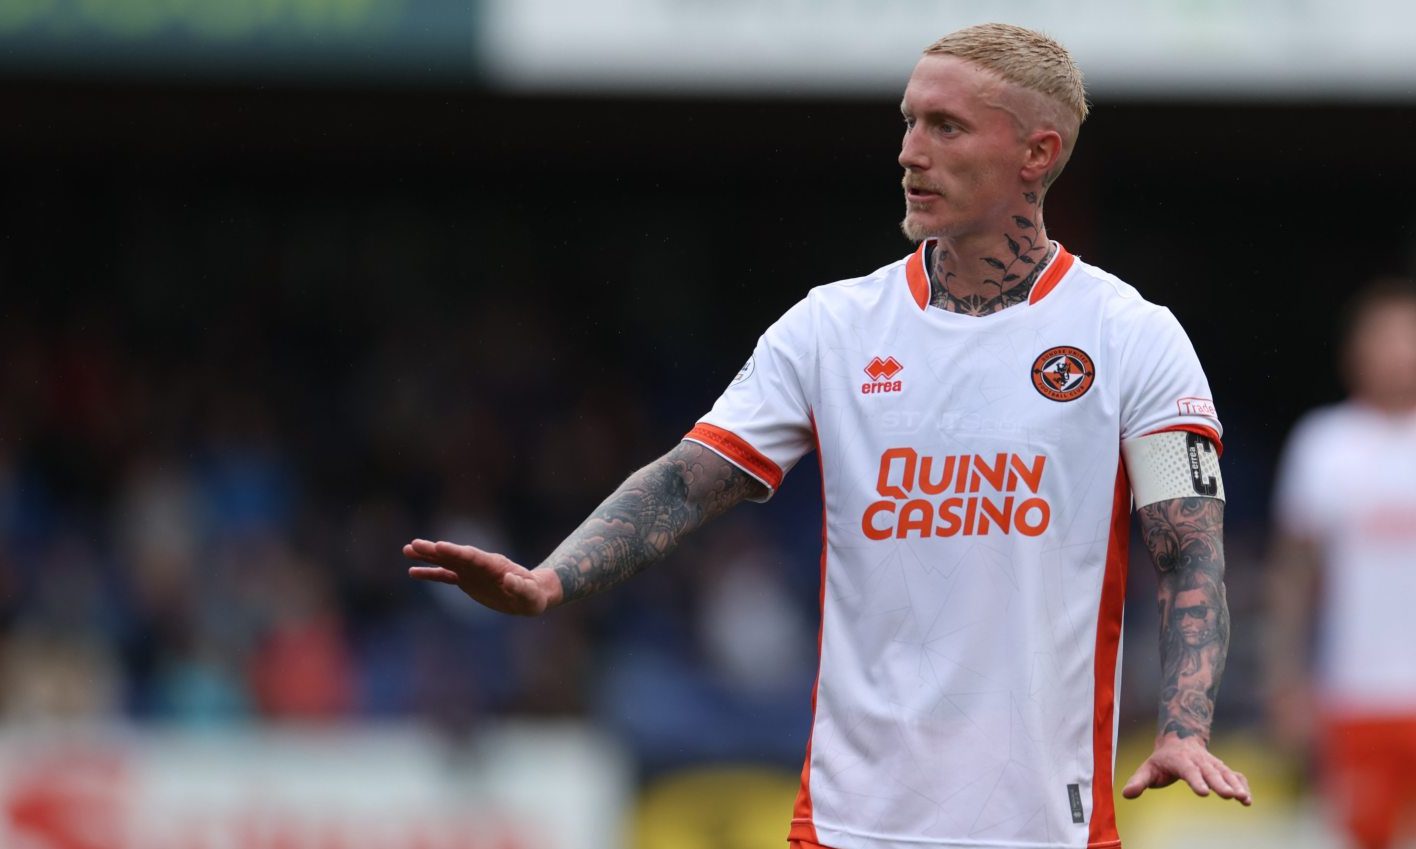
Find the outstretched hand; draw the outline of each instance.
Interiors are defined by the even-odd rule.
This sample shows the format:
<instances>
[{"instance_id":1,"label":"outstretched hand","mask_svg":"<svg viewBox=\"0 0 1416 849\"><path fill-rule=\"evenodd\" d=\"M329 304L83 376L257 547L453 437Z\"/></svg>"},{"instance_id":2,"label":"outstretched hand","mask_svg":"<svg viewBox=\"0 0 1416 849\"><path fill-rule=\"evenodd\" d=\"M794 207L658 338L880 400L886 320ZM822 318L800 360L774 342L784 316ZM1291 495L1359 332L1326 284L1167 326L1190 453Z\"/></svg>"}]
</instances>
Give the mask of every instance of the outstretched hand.
<instances>
[{"instance_id":1,"label":"outstretched hand","mask_svg":"<svg viewBox=\"0 0 1416 849\"><path fill-rule=\"evenodd\" d=\"M1184 780L1197 796L1208 796L1212 789L1221 798L1236 799L1246 806L1252 805L1252 798L1247 780L1243 774L1230 769L1223 761L1211 754L1199 737L1182 738L1168 733L1158 741L1152 754L1137 770L1123 788L1122 795L1129 799L1137 798L1148 788L1166 787L1178 780Z\"/></svg>"},{"instance_id":2,"label":"outstretched hand","mask_svg":"<svg viewBox=\"0 0 1416 849\"><path fill-rule=\"evenodd\" d=\"M416 539L403 547L403 555L429 565L409 567L409 574L412 578L455 585L480 604L503 613L530 616L538 615L561 601L563 594L559 578L550 569L531 571L500 554L486 552L472 546Z\"/></svg>"}]
</instances>

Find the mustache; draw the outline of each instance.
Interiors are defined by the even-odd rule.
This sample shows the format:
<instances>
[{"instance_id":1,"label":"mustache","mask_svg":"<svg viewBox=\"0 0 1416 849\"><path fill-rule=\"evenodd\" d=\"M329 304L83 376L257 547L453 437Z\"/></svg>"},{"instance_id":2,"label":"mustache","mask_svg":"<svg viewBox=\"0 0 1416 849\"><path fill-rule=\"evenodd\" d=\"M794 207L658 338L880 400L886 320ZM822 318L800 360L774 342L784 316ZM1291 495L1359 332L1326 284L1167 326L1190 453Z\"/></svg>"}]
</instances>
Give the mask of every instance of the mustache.
<instances>
[{"instance_id":1,"label":"mustache","mask_svg":"<svg viewBox=\"0 0 1416 849\"><path fill-rule=\"evenodd\" d=\"M929 192L942 195L944 191L939 187L907 176L902 178L901 183L902 188L906 190L913 190Z\"/></svg>"}]
</instances>

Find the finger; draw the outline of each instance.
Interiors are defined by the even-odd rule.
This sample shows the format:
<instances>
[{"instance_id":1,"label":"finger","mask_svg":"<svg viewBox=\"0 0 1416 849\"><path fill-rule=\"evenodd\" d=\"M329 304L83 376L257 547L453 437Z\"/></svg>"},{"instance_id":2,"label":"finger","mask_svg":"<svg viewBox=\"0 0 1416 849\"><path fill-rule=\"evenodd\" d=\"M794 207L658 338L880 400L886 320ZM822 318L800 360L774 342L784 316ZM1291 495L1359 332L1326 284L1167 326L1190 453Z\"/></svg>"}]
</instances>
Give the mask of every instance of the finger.
<instances>
[{"instance_id":1,"label":"finger","mask_svg":"<svg viewBox=\"0 0 1416 849\"><path fill-rule=\"evenodd\" d=\"M1220 790L1219 781L1229 788L1229 795L1221 791L1220 795L1226 798L1234 798L1247 805L1251 803L1251 792L1246 778L1239 772L1230 768L1224 761L1217 757L1210 755L1206 765L1213 769L1217 776L1211 775L1207 770L1206 775L1216 790Z\"/></svg>"},{"instance_id":2,"label":"finger","mask_svg":"<svg viewBox=\"0 0 1416 849\"><path fill-rule=\"evenodd\" d=\"M1231 786L1235 788L1235 798L1245 805L1248 806L1252 804L1252 795L1246 778L1242 773L1229 769L1226 765L1225 770L1225 775Z\"/></svg>"},{"instance_id":3,"label":"finger","mask_svg":"<svg viewBox=\"0 0 1416 849\"><path fill-rule=\"evenodd\" d=\"M1187 782L1195 794L1203 797L1209 795L1210 789L1199 767L1192 762L1188 762L1178 770L1180 777Z\"/></svg>"},{"instance_id":4,"label":"finger","mask_svg":"<svg viewBox=\"0 0 1416 849\"><path fill-rule=\"evenodd\" d=\"M414 554L420 559L465 574L465 567L470 566L482 573L497 577L509 570L522 568L503 556L490 553L469 545L461 545L445 541L434 542L417 538L409 544Z\"/></svg>"},{"instance_id":5,"label":"finger","mask_svg":"<svg viewBox=\"0 0 1416 849\"><path fill-rule=\"evenodd\" d=\"M438 563L437 559L433 556L420 553L410 544L404 544L402 551L403 555L408 558L429 563Z\"/></svg>"},{"instance_id":6,"label":"finger","mask_svg":"<svg viewBox=\"0 0 1416 849\"><path fill-rule=\"evenodd\" d=\"M451 557L481 565L490 565L498 563L498 558L494 557L489 553L470 545L463 545L445 541L439 541L433 544L433 549L436 554L446 557Z\"/></svg>"},{"instance_id":7,"label":"finger","mask_svg":"<svg viewBox=\"0 0 1416 849\"><path fill-rule=\"evenodd\" d=\"M435 556L437 552L435 543L424 539L418 538L410 541L409 546L420 555L429 556Z\"/></svg>"},{"instance_id":8,"label":"finger","mask_svg":"<svg viewBox=\"0 0 1416 849\"><path fill-rule=\"evenodd\" d=\"M405 554L416 559L450 568L456 563L456 559L439 554L435 542L421 539L415 539L405 547Z\"/></svg>"},{"instance_id":9,"label":"finger","mask_svg":"<svg viewBox=\"0 0 1416 849\"><path fill-rule=\"evenodd\" d=\"M1148 760L1140 766L1123 787L1122 793L1124 798L1133 799L1139 797L1152 782L1153 770Z\"/></svg>"},{"instance_id":10,"label":"finger","mask_svg":"<svg viewBox=\"0 0 1416 849\"><path fill-rule=\"evenodd\" d=\"M455 572L438 566L423 567L415 566L408 569L408 573L410 577L420 580L445 583L454 585L458 584L458 577Z\"/></svg>"},{"instance_id":11,"label":"finger","mask_svg":"<svg viewBox=\"0 0 1416 849\"><path fill-rule=\"evenodd\" d=\"M1222 798L1234 798L1237 792L1226 779L1223 773L1223 764L1216 759L1215 761L1203 763L1200 768L1201 774L1208 785Z\"/></svg>"}]
</instances>

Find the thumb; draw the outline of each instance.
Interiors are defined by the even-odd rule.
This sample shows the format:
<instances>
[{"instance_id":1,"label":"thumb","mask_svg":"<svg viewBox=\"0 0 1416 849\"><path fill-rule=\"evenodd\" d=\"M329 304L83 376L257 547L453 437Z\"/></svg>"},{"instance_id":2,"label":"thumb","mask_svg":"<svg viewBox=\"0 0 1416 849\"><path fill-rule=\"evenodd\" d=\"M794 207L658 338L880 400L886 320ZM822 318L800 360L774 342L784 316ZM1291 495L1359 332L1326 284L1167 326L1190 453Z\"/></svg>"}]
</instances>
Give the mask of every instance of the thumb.
<instances>
[{"instance_id":1,"label":"thumb","mask_svg":"<svg viewBox=\"0 0 1416 849\"><path fill-rule=\"evenodd\" d=\"M544 585L538 581L533 572L518 567L519 571L511 571L502 576L501 583L502 590L520 599L525 607L524 612L537 616L551 606L553 600Z\"/></svg>"},{"instance_id":2,"label":"thumb","mask_svg":"<svg viewBox=\"0 0 1416 849\"><path fill-rule=\"evenodd\" d=\"M1123 787L1122 794L1124 798L1131 799L1139 797L1152 782L1155 775L1154 768L1148 759L1140 766Z\"/></svg>"},{"instance_id":3,"label":"thumb","mask_svg":"<svg viewBox=\"0 0 1416 849\"><path fill-rule=\"evenodd\" d=\"M533 579L527 569L508 570L501 578L501 585L504 590L528 600L534 600L540 595L538 586L534 578Z\"/></svg>"}]
</instances>

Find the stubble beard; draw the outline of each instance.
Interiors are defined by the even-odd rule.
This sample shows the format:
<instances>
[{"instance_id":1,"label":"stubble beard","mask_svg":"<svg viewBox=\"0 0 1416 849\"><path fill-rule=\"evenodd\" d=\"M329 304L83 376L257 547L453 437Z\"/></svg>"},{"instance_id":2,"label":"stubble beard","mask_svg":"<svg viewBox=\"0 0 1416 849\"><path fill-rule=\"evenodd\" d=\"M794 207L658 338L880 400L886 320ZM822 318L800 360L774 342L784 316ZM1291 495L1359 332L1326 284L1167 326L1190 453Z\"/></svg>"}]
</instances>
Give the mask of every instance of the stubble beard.
<instances>
[{"instance_id":1,"label":"stubble beard","mask_svg":"<svg viewBox=\"0 0 1416 849\"><path fill-rule=\"evenodd\" d=\"M918 243L928 238L928 234L924 233L911 219L908 210L906 215L900 222L899 226L902 233L907 239L914 243Z\"/></svg>"},{"instance_id":2,"label":"stubble beard","mask_svg":"<svg viewBox=\"0 0 1416 849\"><path fill-rule=\"evenodd\" d=\"M911 211L907 207L906 215L900 222L899 226L903 235L912 242L919 243L931 238L937 238L946 235L937 228L930 228L911 216Z\"/></svg>"}]
</instances>

